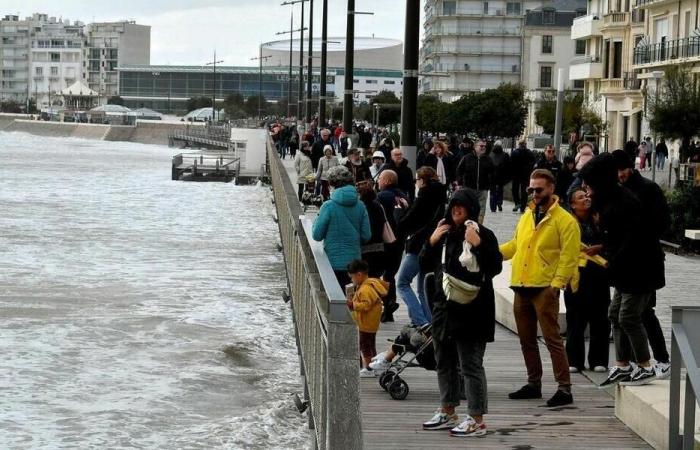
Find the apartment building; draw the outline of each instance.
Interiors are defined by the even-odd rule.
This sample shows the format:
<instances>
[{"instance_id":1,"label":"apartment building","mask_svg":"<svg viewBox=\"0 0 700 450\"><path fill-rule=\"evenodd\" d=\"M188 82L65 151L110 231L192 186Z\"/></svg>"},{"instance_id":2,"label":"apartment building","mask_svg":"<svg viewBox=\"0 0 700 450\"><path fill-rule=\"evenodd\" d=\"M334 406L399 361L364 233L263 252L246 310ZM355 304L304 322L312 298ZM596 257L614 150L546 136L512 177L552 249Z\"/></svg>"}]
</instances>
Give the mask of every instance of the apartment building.
<instances>
[{"instance_id":1,"label":"apartment building","mask_svg":"<svg viewBox=\"0 0 700 450\"><path fill-rule=\"evenodd\" d=\"M425 5L424 38L420 56L421 92L438 96L442 101L452 101L471 91L493 88L505 82L517 83L521 82L523 48L522 35L526 12L542 6L544 2L529 0L498 1L456 0L427 0Z\"/></svg>"},{"instance_id":2,"label":"apartment building","mask_svg":"<svg viewBox=\"0 0 700 450\"><path fill-rule=\"evenodd\" d=\"M623 146L630 137L637 139L646 134L642 129L643 100L638 72L634 67L633 60L635 43L644 35L645 12L635 7L629 0L589 0L587 14L574 20L571 31L571 39L586 39L586 54L572 60L570 70L571 80L584 80L584 93L587 105L599 114L607 124L607 135L601 137L599 144L602 150L614 150Z\"/></svg>"},{"instance_id":3,"label":"apartment building","mask_svg":"<svg viewBox=\"0 0 700 450\"><path fill-rule=\"evenodd\" d=\"M568 74L570 61L577 55L585 55L585 40L571 40L571 27L573 20L577 17L586 15L586 0L557 0L525 12L525 18L522 36L523 41L522 68L522 76L521 81L526 90L526 97L528 101L528 115L524 132L525 136L542 133L542 128L537 125L535 114L542 100L546 98L554 98L559 69L565 69L564 89L568 91L583 91L584 80L570 80Z\"/></svg>"},{"instance_id":4,"label":"apartment building","mask_svg":"<svg viewBox=\"0 0 700 450\"><path fill-rule=\"evenodd\" d=\"M119 75L116 68L123 65L150 65L150 26L139 25L132 21L90 23L86 29L86 45L83 56L84 65L83 70L83 78L89 88L100 94L104 98L119 94Z\"/></svg>"},{"instance_id":5,"label":"apartment building","mask_svg":"<svg viewBox=\"0 0 700 450\"><path fill-rule=\"evenodd\" d=\"M0 100L26 101L28 97L30 62L30 39L32 27L32 21L28 19L22 20L17 15L6 15L0 22Z\"/></svg>"}]
</instances>

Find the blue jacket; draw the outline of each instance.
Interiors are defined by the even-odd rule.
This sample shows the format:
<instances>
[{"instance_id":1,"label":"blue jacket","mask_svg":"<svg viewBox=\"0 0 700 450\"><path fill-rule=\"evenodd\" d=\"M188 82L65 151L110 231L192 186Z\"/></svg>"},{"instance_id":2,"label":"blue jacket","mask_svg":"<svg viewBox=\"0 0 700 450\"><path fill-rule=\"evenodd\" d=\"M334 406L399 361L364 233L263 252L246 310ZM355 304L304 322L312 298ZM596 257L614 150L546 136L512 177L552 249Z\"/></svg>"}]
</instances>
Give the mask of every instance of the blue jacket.
<instances>
[{"instance_id":1,"label":"blue jacket","mask_svg":"<svg viewBox=\"0 0 700 450\"><path fill-rule=\"evenodd\" d=\"M333 269L337 271L346 270L347 266L352 260L361 258L361 245L369 240L372 236L368 214L365 206L359 199L355 186L349 185L337 189L331 194L330 201L325 202L322 206L312 228L312 238L317 241L324 241L324 248Z\"/></svg>"}]
</instances>

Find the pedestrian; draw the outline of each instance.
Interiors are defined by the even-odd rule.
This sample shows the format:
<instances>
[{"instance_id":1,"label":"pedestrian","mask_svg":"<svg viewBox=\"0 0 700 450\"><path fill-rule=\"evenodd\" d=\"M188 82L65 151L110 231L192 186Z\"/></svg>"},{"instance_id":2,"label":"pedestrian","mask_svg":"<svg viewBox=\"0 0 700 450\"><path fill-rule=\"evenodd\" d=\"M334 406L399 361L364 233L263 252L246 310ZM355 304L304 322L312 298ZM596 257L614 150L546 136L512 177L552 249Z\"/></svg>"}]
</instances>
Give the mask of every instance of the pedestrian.
<instances>
[{"instance_id":1,"label":"pedestrian","mask_svg":"<svg viewBox=\"0 0 700 450\"><path fill-rule=\"evenodd\" d=\"M639 145L638 149L639 165L639 170L644 170L646 166L647 145L647 141L642 141Z\"/></svg>"},{"instance_id":2,"label":"pedestrian","mask_svg":"<svg viewBox=\"0 0 700 450\"><path fill-rule=\"evenodd\" d=\"M374 183L370 180L364 180L355 184L360 198L367 210L370 223L371 233L371 238L363 244L361 252L361 257L369 266L369 273L370 277L378 278L383 275L385 268L385 251L383 237L384 228L387 218L381 205L377 199L377 195L374 189Z\"/></svg>"},{"instance_id":3,"label":"pedestrian","mask_svg":"<svg viewBox=\"0 0 700 450\"><path fill-rule=\"evenodd\" d=\"M371 161L372 163L369 167L371 178L372 180L377 181L378 177L382 170L382 167L386 161L384 153L378 150L373 153Z\"/></svg>"},{"instance_id":4,"label":"pedestrian","mask_svg":"<svg viewBox=\"0 0 700 450\"><path fill-rule=\"evenodd\" d=\"M532 151L528 149L524 140L521 140L511 154L512 176L512 193L514 204L513 213L519 210L522 214L526 209L528 198L526 191L528 187L530 174L532 173L535 161L535 157Z\"/></svg>"},{"instance_id":5,"label":"pedestrian","mask_svg":"<svg viewBox=\"0 0 700 450\"><path fill-rule=\"evenodd\" d=\"M656 146L655 150L656 166L657 170L664 170L665 161L668 156L668 148L663 137Z\"/></svg>"},{"instance_id":6,"label":"pedestrian","mask_svg":"<svg viewBox=\"0 0 700 450\"><path fill-rule=\"evenodd\" d=\"M634 139L634 137L630 136L629 140L625 143L623 149L630 159L634 162L638 152L638 144Z\"/></svg>"},{"instance_id":7,"label":"pedestrian","mask_svg":"<svg viewBox=\"0 0 700 450\"><path fill-rule=\"evenodd\" d=\"M568 202L573 215L578 221L581 231L582 249L579 258L578 290L574 290L571 285L567 286L564 295L566 310L566 350L571 372L580 372L584 371L585 351L585 329L589 326L589 336L588 367L595 372L607 372L609 360L609 347L610 323L607 316L610 303L610 292L606 269L606 261L599 256L602 249L602 236L595 222L591 209L591 202L583 188L576 188L569 197Z\"/></svg>"},{"instance_id":8,"label":"pedestrian","mask_svg":"<svg viewBox=\"0 0 700 450\"><path fill-rule=\"evenodd\" d=\"M403 157L403 151L399 148L395 148L391 153L391 159L386 162L382 170L393 170L397 175L398 179L397 186L401 190L409 197L409 203L412 202L415 196L415 184L413 173L408 164L408 160Z\"/></svg>"},{"instance_id":9,"label":"pedestrian","mask_svg":"<svg viewBox=\"0 0 700 450\"><path fill-rule=\"evenodd\" d=\"M577 172L575 165L575 159L571 156L565 156L563 166L556 179L555 193L558 197L561 204L564 205L569 196L569 189L575 181Z\"/></svg>"},{"instance_id":10,"label":"pedestrian","mask_svg":"<svg viewBox=\"0 0 700 450\"><path fill-rule=\"evenodd\" d=\"M387 160L390 158L391 151L395 148L395 144L391 137L390 137L388 133L384 133L379 143L378 150L382 152Z\"/></svg>"},{"instance_id":11,"label":"pedestrian","mask_svg":"<svg viewBox=\"0 0 700 450\"><path fill-rule=\"evenodd\" d=\"M576 165L576 169L580 171L595 155L594 153L593 144L587 142L583 142L578 146L577 153L575 159Z\"/></svg>"},{"instance_id":12,"label":"pedestrian","mask_svg":"<svg viewBox=\"0 0 700 450\"><path fill-rule=\"evenodd\" d=\"M504 187L511 179L511 169L510 156L504 151L500 141L496 141L489 156L490 156L494 169L491 181L490 196L490 206L491 212L502 211Z\"/></svg>"},{"instance_id":13,"label":"pedestrian","mask_svg":"<svg viewBox=\"0 0 700 450\"><path fill-rule=\"evenodd\" d=\"M477 191L480 209L477 223L482 224L484 219L487 203L488 195L488 191L492 183L493 175L495 170L492 159L486 153L486 148L485 141L480 140L475 143L473 152L466 154L460 162L457 168L457 182L460 187L465 187Z\"/></svg>"},{"instance_id":14,"label":"pedestrian","mask_svg":"<svg viewBox=\"0 0 700 450\"><path fill-rule=\"evenodd\" d=\"M426 166L432 167L436 172L440 182L448 188L455 179L455 163L453 160L451 153L448 152L447 145L441 141L435 141L431 150L428 154L425 162Z\"/></svg>"},{"instance_id":15,"label":"pedestrian","mask_svg":"<svg viewBox=\"0 0 700 450\"><path fill-rule=\"evenodd\" d=\"M669 206L663 191L655 182L644 177L632 167L632 163L624 152L616 151L611 154L616 162L618 180L622 185L636 195L641 203L643 215L649 219L649 226L644 227L644 232L654 235L654 253L664 253L659 242L671 225ZM670 359L662 329L655 313L656 301L656 291L654 291L649 303L642 314L642 320L655 361L654 369L658 379L663 379L670 376ZM664 271L663 263L656 267L656 271Z\"/></svg>"},{"instance_id":16,"label":"pedestrian","mask_svg":"<svg viewBox=\"0 0 700 450\"><path fill-rule=\"evenodd\" d=\"M416 158L416 168L419 168L425 166L427 157L431 150L433 146L432 140L428 138L423 141L422 147L418 150Z\"/></svg>"},{"instance_id":17,"label":"pedestrian","mask_svg":"<svg viewBox=\"0 0 700 450\"><path fill-rule=\"evenodd\" d=\"M338 140L338 144L339 152L343 158L347 157L347 153L350 148L352 148L352 144L350 139L345 131L341 131Z\"/></svg>"},{"instance_id":18,"label":"pedestrian","mask_svg":"<svg viewBox=\"0 0 700 450\"><path fill-rule=\"evenodd\" d=\"M646 145L645 152L646 150L645 165L648 169L650 171L652 170L652 166L654 162L652 158L654 147L652 144L651 138L647 136L645 139Z\"/></svg>"},{"instance_id":19,"label":"pedestrian","mask_svg":"<svg viewBox=\"0 0 700 450\"><path fill-rule=\"evenodd\" d=\"M299 135L296 129L296 127L294 127L290 134L288 147L290 156L293 159L295 159L296 154L299 147Z\"/></svg>"},{"instance_id":20,"label":"pedestrian","mask_svg":"<svg viewBox=\"0 0 700 450\"><path fill-rule=\"evenodd\" d=\"M547 144L544 149L543 155L540 159L535 165L535 169L545 169L549 171L553 176L556 180L560 171L562 168L562 163L557 159L554 147L552 144Z\"/></svg>"},{"instance_id":21,"label":"pedestrian","mask_svg":"<svg viewBox=\"0 0 700 450\"><path fill-rule=\"evenodd\" d=\"M347 153L348 157L344 165L353 175L355 179L355 184L365 180L371 180L371 175L369 166L366 161L360 157L359 150L355 149L349 149Z\"/></svg>"},{"instance_id":22,"label":"pedestrian","mask_svg":"<svg viewBox=\"0 0 700 450\"><path fill-rule=\"evenodd\" d=\"M302 141L300 151L296 154L294 162L295 171L297 175L298 193L299 201L301 201L304 192L308 183L313 183L315 179L312 163L310 157L309 143L306 141Z\"/></svg>"},{"instance_id":23,"label":"pedestrian","mask_svg":"<svg viewBox=\"0 0 700 450\"><path fill-rule=\"evenodd\" d=\"M439 181L437 173L432 167L424 166L416 171L416 185L419 189L415 201L407 208L402 201L398 213L398 233L405 237L405 254L401 262L397 276L397 292L406 305L411 322L414 326L419 327L427 325L431 318L431 312L425 296L424 287L424 281L425 271L421 270L418 261L418 256L425 242L432 233L438 222L444 214L446 199L446 190L443 184ZM417 276L417 283L418 293L414 292L411 284Z\"/></svg>"},{"instance_id":24,"label":"pedestrian","mask_svg":"<svg viewBox=\"0 0 700 450\"><path fill-rule=\"evenodd\" d=\"M322 204L312 228L312 238L316 241L323 241L323 247L332 268L343 291L350 280L346 271L349 263L361 257L361 245L371 239L371 230L367 211L363 203L359 200L352 175L344 166L337 166L332 168L327 172L328 182L333 189L330 200Z\"/></svg>"},{"instance_id":25,"label":"pedestrian","mask_svg":"<svg viewBox=\"0 0 700 450\"><path fill-rule=\"evenodd\" d=\"M609 262L610 283L615 289L609 312L609 318L612 324L616 358L615 364L610 369L608 377L600 386L607 387L621 382L627 385L638 385L647 384L655 378L655 371L651 364L647 336L643 325L642 316L656 290L664 286L663 257L656 235L645 230L643 223L653 223L653 218L645 216L640 201L630 190L620 185L614 158L610 153L605 153L595 156L579 173L588 196L592 199L593 212L598 214L600 230L603 236L603 255ZM634 370L629 363L636 360L637 366Z\"/></svg>"},{"instance_id":26,"label":"pedestrian","mask_svg":"<svg viewBox=\"0 0 700 450\"><path fill-rule=\"evenodd\" d=\"M379 328L382 309L382 298L387 292L387 283L370 275L367 262L360 260L352 260L347 267L347 272L355 290L353 296L347 300L347 305L358 328L359 333L359 345L362 367L359 374L362 378L376 376L375 372L369 366L372 358L376 356L376 334Z\"/></svg>"},{"instance_id":27,"label":"pedestrian","mask_svg":"<svg viewBox=\"0 0 700 450\"><path fill-rule=\"evenodd\" d=\"M479 202L476 191L469 189L459 189L451 197L445 216L425 244L420 256L421 266L430 267L434 272L433 318L431 331L437 366L438 385L440 392L440 408L431 419L423 424L425 430L450 429L450 436L461 437L481 436L486 434L487 427L483 416L488 413L487 379L483 363L487 342L494 342L495 326L495 303L492 279L502 271L502 259L494 232L474 221L479 215ZM444 291L445 277L467 283L476 288L473 300L466 304L450 291ZM460 405L460 379L463 375L468 403L468 415L462 421L458 417L454 408Z\"/></svg>"},{"instance_id":28,"label":"pedestrian","mask_svg":"<svg viewBox=\"0 0 700 450\"><path fill-rule=\"evenodd\" d=\"M318 169L319 160L324 156L326 146L330 146L332 150L332 143L330 137L330 131L327 129L322 129L320 133L321 138L316 140L313 144L311 152L311 158L314 170Z\"/></svg>"},{"instance_id":29,"label":"pedestrian","mask_svg":"<svg viewBox=\"0 0 700 450\"><path fill-rule=\"evenodd\" d=\"M339 165L338 158L333 153L332 146L329 144L324 147L324 156L319 160L316 175L316 194L321 194L325 202L330 196L329 173L331 168Z\"/></svg>"},{"instance_id":30,"label":"pedestrian","mask_svg":"<svg viewBox=\"0 0 700 450\"><path fill-rule=\"evenodd\" d=\"M524 399L541 398L542 364L539 353L537 335L537 325L539 324L552 361L554 376L558 386L556 393L547 401L547 406L559 406L573 403L568 360L560 334L558 321L559 307L559 291L568 285L576 273L581 241L580 229L575 219L559 205L558 199L554 193L555 180L548 170L538 169L531 174L528 192L532 197L527 213L521 216L512 240L499 246L505 260L513 259L511 278L511 288L515 291L514 314L522 351L527 370L528 382L520 389L509 394L510 399Z\"/></svg>"}]
</instances>

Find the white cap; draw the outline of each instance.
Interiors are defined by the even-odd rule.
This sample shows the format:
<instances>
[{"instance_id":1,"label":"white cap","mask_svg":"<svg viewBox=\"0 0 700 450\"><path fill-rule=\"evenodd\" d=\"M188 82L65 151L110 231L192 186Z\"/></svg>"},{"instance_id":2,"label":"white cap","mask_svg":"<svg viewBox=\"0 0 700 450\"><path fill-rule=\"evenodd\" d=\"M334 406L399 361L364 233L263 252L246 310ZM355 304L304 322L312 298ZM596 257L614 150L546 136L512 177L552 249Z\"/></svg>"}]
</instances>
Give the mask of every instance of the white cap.
<instances>
[{"instance_id":1,"label":"white cap","mask_svg":"<svg viewBox=\"0 0 700 450\"><path fill-rule=\"evenodd\" d=\"M385 159L385 156L383 152L378 150L379 151L375 151L372 156L372 159L377 158Z\"/></svg>"}]
</instances>

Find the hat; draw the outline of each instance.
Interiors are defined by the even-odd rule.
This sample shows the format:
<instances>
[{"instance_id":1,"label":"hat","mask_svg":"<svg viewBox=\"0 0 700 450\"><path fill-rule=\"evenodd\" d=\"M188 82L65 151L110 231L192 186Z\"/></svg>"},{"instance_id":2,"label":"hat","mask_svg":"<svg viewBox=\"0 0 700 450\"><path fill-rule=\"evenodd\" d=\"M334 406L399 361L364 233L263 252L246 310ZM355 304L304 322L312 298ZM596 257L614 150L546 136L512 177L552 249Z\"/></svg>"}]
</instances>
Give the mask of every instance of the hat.
<instances>
[{"instance_id":1,"label":"hat","mask_svg":"<svg viewBox=\"0 0 700 450\"><path fill-rule=\"evenodd\" d=\"M621 170L630 168L634 168L634 163L626 152L618 149L612 152L612 156L616 166L618 170Z\"/></svg>"},{"instance_id":2,"label":"hat","mask_svg":"<svg viewBox=\"0 0 700 450\"><path fill-rule=\"evenodd\" d=\"M342 187L348 185L354 184L354 177L350 171L344 166L334 166L329 169L327 176L328 182L331 187L337 188Z\"/></svg>"},{"instance_id":3,"label":"hat","mask_svg":"<svg viewBox=\"0 0 700 450\"><path fill-rule=\"evenodd\" d=\"M378 158L385 159L385 156L383 152L378 150L379 151L375 151L372 156L372 159Z\"/></svg>"}]
</instances>

